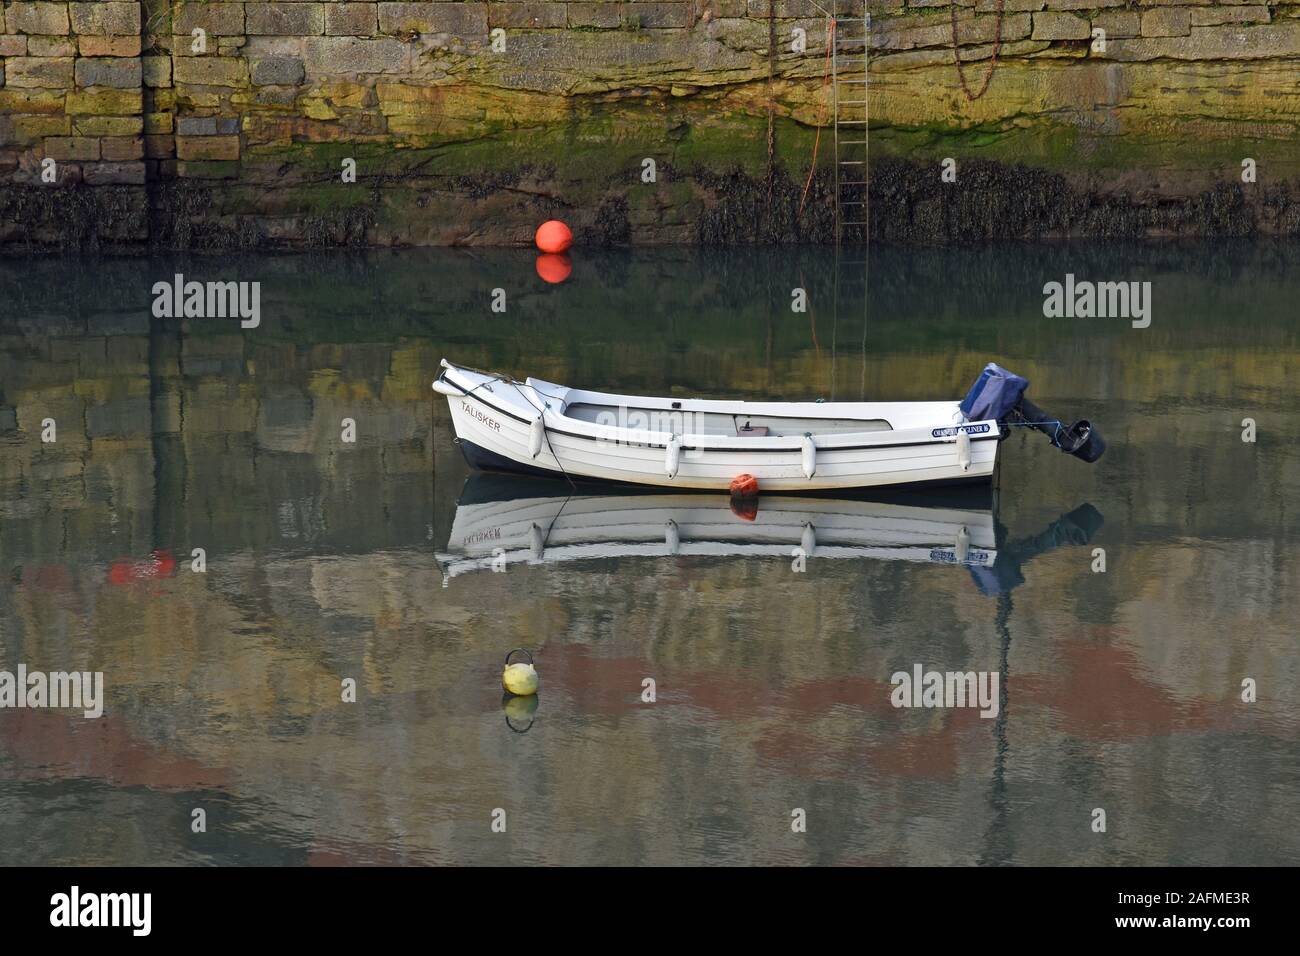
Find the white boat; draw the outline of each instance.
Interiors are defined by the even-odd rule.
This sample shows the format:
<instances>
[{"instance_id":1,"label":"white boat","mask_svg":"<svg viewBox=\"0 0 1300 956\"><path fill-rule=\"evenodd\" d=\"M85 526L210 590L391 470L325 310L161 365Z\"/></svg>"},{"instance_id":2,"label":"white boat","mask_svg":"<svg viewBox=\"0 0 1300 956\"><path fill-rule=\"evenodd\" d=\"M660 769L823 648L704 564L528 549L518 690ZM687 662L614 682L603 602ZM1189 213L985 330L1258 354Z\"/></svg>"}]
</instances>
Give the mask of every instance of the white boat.
<instances>
[{"instance_id":1,"label":"white boat","mask_svg":"<svg viewBox=\"0 0 1300 956\"><path fill-rule=\"evenodd\" d=\"M581 390L533 378L522 381L453 365L444 359L434 390L447 397L459 445L472 468L677 489L726 491L741 474L755 477L761 493L801 493L990 482L1006 427L995 418L967 419L958 402L757 402L645 397Z\"/></svg>"},{"instance_id":2,"label":"white boat","mask_svg":"<svg viewBox=\"0 0 1300 956\"><path fill-rule=\"evenodd\" d=\"M567 494L458 503L446 551L435 555L447 578L492 567L499 562L539 564L610 558L662 558L671 556L791 558L797 548L812 560L859 558L991 567L997 556L993 510L960 503L951 507L876 501L767 496L750 512L742 511L725 495L634 493L584 496Z\"/></svg>"}]
</instances>

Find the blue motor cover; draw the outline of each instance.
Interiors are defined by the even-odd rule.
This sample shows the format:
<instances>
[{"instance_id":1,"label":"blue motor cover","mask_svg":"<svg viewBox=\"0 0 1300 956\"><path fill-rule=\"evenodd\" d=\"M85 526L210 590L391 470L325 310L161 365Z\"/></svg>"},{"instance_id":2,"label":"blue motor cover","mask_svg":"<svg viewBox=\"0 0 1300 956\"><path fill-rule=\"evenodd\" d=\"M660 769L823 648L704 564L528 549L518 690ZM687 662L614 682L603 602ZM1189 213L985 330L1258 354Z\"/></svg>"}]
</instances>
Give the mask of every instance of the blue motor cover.
<instances>
[{"instance_id":1,"label":"blue motor cover","mask_svg":"<svg viewBox=\"0 0 1300 956\"><path fill-rule=\"evenodd\" d=\"M1018 405L1029 384L1028 380L1004 369L991 361L984 369L966 397L960 404L960 410L968 421L1002 420Z\"/></svg>"}]
</instances>

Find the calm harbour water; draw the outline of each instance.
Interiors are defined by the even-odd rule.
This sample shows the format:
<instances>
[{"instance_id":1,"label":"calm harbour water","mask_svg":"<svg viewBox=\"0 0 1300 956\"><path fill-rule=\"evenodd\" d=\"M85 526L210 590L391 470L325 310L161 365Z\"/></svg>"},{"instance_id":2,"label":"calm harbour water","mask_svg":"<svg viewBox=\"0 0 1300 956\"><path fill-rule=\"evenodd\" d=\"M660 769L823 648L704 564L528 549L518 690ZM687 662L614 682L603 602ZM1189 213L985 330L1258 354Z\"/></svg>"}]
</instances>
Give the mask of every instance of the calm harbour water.
<instances>
[{"instance_id":1,"label":"calm harbour water","mask_svg":"<svg viewBox=\"0 0 1300 956\"><path fill-rule=\"evenodd\" d=\"M1199 864L1300 863L1300 652L1295 629L1300 531L1300 246L1069 245L874 252L867 310L858 269L821 250L581 252L565 285L546 287L526 252L428 251L250 259L0 261L0 669L103 671L107 701L97 721L63 710L0 709L0 863L440 863ZM805 516L798 501L745 521L714 496L655 503L618 493L585 508L551 486L470 477L453 442L446 403L429 389L440 359L611 391L741 398L929 400L959 398L989 359L1030 377L1034 401L1065 418L1092 418L1111 446L1094 467L1060 454L1034 433L1007 440L996 496L844 504L856 530L794 574L789 554ZM150 319L151 286L179 271L189 278L261 281L262 325ZM1153 281L1153 324L1043 318L1042 285L1065 277ZM892 708L890 674L923 668L998 672L1005 698L996 720L968 710ZM561 517L538 555L518 543L503 575L472 565L515 508ZM543 684L535 713L503 709L500 662L517 645L534 650ZM987 568L957 566L948 537L954 507L994 537ZM714 546L669 555L623 514L656 529L690 511ZM919 555L886 541L902 510L921 527ZM785 520L792 532L766 552L750 546ZM793 287L809 290L810 313L790 312ZM507 290L507 314L490 312L491 289ZM190 571L191 549L206 549L207 574ZM340 442L342 419L356 420L357 443ZM57 442L40 442L42 419L56 419ZM792 809L807 811L807 833L791 832ZM1241 702L1243 679L1258 681L1258 701ZM357 681L357 703L340 701L343 679ZM1240 440L1245 417L1257 421L1258 441ZM191 832L193 809L206 810L207 832ZM491 832L494 809L506 810L507 833ZM640 700L645 677L656 681L657 702ZM1107 811L1107 832L1091 831L1097 807ZM1105 549L1106 573L1093 573L1094 548Z\"/></svg>"}]
</instances>

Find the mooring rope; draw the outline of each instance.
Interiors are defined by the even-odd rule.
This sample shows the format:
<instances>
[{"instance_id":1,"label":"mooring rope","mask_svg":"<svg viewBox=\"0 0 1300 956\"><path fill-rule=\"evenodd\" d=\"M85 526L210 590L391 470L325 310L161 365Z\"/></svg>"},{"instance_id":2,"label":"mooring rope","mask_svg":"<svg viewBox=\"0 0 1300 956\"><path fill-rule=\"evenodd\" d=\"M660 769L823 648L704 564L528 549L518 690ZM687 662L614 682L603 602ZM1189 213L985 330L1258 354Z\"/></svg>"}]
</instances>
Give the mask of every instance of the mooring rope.
<instances>
[{"instance_id":1,"label":"mooring rope","mask_svg":"<svg viewBox=\"0 0 1300 956\"><path fill-rule=\"evenodd\" d=\"M1055 430L1050 439L1056 447L1060 447L1059 442L1059 436L1064 424L1059 420L1048 420L1040 422L1020 421L1007 421L1006 424L1021 427L1031 427L1041 425L1055 425Z\"/></svg>"},{"instance_id":2,"label":"mooring rope","mask_svg":"<svg viewBox=\"0 0 1300 956\"><path fill-rule=\"evenodd\" d=\"M543 436L546 442L548 450L573 490L577 490L576 484L571 478L555 453L549 437L549 433L544 420L544 409L538 409L523 393L520 386L531 388L539 394L546 395L549 394L528 383L520 383L512 379L509 383L513 385L524 401L534 408L538 410L541 420ZM558 396L547 395L559 401ZM548 408L549 403L542 403ZM549 528L546 536L549 537Z\"/></svg>"},{"instance_id":3,"label":"mooring rope","mask_svg":"<svg viewBox=\"0 0 1300 956\"><path fill-rule=\"evenodd\" d=\"M1002 38L1004 0L996 0L996 15L995 38L990 63L985 73L978 93L971 94L963 69L963 62L960 57L958 42L957 2L955 0L950 7L954 60L962 89L968 100L973 102L984 95L988 88L996 66Z\"/></svg>"},{"instance_id":4,"label":"mooring rope","mask_svg":"<svg viewBox=\"0 0 1300 956\"><path fill-rule=\"evenodd\" d=\"M799 209L800 217L803 212L808 192L815 172L821 132L827 107L825 93L831 77L831 52L833 47L836 21L832 18L828 18L822 97L817 121L813 151L808 175L801 198Z\"/></svg>"}]
</instances>

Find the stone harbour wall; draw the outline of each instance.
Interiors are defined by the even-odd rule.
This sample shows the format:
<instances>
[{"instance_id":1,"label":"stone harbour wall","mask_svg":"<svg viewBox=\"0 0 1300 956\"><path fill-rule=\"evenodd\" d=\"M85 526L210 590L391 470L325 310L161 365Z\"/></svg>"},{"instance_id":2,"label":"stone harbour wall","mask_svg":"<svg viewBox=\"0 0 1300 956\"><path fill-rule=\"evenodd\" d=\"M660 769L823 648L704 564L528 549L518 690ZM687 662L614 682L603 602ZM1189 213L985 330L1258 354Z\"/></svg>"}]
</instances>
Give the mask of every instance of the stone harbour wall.
<instances>
[{"instance_id":1,"label":"stone harbour wall","mask_svg":"<svg viewBox=\"0 0 1300 956\"><path fill-rule=\"evenodd\" d=\"M0 9L0 245L12 248L132 246L202 249L294 246L523 243L543 218L563 217L587 243L825 241L834 233L826 9L838 6L841 38L861 34L861 0L716 0L355 2L182 0L8 1ZM872 17L869 97L872 236L921 242L1014 236L1300 233L1300 162L1295 118L1300 115L1300 1L1163 0L867 0ZM956 162L956 183L941 181L940 164Z\"/></svg>"}]
</instances>

